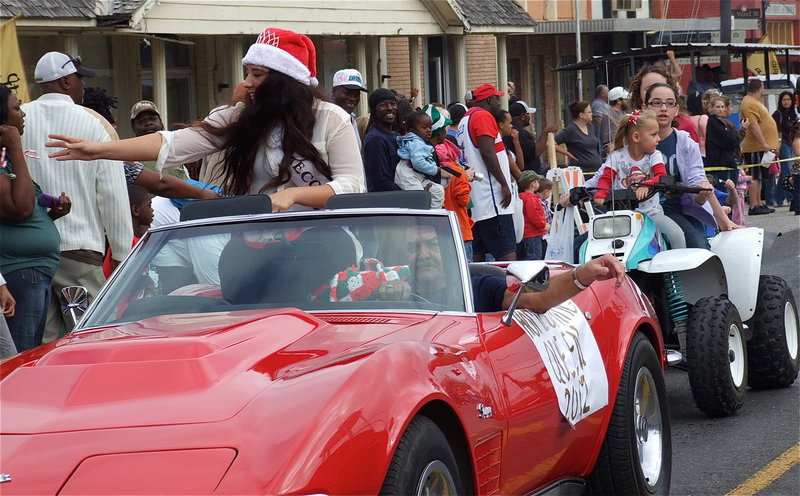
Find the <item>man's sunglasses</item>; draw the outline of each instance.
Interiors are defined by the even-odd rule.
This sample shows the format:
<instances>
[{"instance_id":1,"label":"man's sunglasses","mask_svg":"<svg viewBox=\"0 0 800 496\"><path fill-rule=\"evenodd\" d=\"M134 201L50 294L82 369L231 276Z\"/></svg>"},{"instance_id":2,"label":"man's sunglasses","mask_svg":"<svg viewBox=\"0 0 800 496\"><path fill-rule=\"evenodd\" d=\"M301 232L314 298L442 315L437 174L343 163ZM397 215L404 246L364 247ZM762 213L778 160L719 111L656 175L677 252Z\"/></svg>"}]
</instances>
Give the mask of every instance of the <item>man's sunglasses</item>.
<instances>
[{"instance_id":1,"label":"man's sunglasses","mask_svg":"<svg viewBox=\"0 0 800 496\"><path fill-rule=\"evenodd\" d=\"M79 66L81 66L82 62L81 56L76 56L78 57L71 58L61 66L62 70L67 64L72 63L74 64L76 68Z\"/></svg>"}]
</instances>

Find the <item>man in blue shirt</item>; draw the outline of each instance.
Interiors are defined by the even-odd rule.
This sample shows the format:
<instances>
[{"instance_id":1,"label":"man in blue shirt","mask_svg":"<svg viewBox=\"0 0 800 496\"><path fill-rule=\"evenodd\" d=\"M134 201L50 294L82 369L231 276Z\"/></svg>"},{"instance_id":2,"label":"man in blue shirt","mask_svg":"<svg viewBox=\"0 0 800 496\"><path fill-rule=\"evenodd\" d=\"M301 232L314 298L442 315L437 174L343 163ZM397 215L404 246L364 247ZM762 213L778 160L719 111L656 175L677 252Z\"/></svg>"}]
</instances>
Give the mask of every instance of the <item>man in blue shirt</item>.
<instances>
[{"instance_id":1,"label":"man in blue shirt","mask_svg":"<svg viewBox=\"0 0 800 496\"><path fill-rule=\"evenodd\" d=\"M377 88L369 97L370 118L367 132L363 141L362 152L368 192L401 190L399 186L394 182L396 166L399 160L397 153L398 146L396 140L398 133L393 130L393 125L397 117L397 101L395 95L390 90L383 88Z\"/></svg>"}]
</instances>

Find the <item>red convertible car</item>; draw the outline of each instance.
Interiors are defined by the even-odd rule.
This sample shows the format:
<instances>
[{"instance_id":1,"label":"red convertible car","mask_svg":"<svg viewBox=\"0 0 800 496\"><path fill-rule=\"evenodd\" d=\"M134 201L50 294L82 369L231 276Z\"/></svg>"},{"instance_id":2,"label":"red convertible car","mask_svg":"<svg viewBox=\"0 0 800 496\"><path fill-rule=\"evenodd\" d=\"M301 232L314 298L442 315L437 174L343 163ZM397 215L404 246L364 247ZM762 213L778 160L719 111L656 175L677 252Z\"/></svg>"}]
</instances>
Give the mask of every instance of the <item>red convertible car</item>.
<instances>
[{"instance_id":1,"label":"red convertible car","mask_svg":"<svg viewBox=\"0 0 800 496\"><path fill-rule=\"evenodd\" d=\"M653 309L630 279L616 289L612 281L599 282L544 314L513 308L505 311L476 311L487 304L472 290L477 280L508 284L513 291L546 291L547 277L572 267L542 262L515 262L503 268L466 262L457 221L450 212L387 208L229 216L189 221L149 231L112 277L71 332L63 338L8 359L0 366L0 493L5 494L320 494L355 495L378 494L668 494L671 474L670 424L663 375L665 352Z\"/></svg>"}]
</instances>

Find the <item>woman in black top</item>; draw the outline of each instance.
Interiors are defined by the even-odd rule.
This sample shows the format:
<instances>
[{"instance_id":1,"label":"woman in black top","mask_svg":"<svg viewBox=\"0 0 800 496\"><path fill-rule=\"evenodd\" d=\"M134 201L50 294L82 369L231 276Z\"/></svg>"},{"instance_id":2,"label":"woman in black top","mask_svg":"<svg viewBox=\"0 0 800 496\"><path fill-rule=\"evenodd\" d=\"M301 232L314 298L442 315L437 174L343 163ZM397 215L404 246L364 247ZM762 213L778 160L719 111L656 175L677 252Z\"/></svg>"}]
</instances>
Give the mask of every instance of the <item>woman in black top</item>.
<instances>
[{"instance_id":1,"label":"woman in black top","mask_svg":"<svg viewBox=\"0 0 800 496\"><path fill-rule=\"evenodd\" d=\"M779 159L785 159L793 157L794 153L792 147L794 130L800 116L797 115L795 104L795 95L790 91L783 91L779 96L778 100L779 104L778 109L772 114L781 136ZM783 180L790 175L791 166L791 162L788 161L784 162L780 162L780 176L775 189L775 201L777 205L781 205L786 200L790 200L791 194L786 192L782 186Z\"/></svg>"},{"instance_id":2,"label":"woman in black top","mask_svg":"<svg viewBox=\"0 0 800 496\"><path fill-rule=\"evenodd\" d=\"M726 170L712 172L713 176L722 181L730 179L736 184L738 177L738 169L740 150L740 136L736 128L726 117L727 113L726 103L724 97L713 97L708 107L709 117L706 129L706 152L705 163L706 167L726 167Z\"/></svg>"},{"instance_id":3,"label":"woman in black top","mask_svg":"<svg viewBox=\"0 0 800 496\"><path fill-rule=\"evenodd\" d=\"M595 128L592 122L592 111L590 103L585 101L575 101L568 106L573 122L555 136L555 143L560 144L566 144L571 166L578 166L585 172L596 172L602 164L602 159L600 155L600 145Z\"/></svg>"}]
</instances>

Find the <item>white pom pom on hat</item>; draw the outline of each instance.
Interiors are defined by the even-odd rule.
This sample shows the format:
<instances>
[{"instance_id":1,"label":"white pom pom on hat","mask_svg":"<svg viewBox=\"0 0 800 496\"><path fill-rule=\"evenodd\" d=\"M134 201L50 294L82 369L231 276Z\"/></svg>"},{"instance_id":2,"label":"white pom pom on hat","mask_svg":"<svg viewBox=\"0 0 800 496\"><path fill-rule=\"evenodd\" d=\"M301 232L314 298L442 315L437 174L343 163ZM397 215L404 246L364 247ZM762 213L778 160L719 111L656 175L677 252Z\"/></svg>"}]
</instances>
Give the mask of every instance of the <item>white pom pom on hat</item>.
<instances>
[{"instance_id":1,"label":"white pom pom on hat","mask_svg":"<svg viewBox=\"0 0 800 496\"><path fill-rule=\"evenodd\" d=\"M306 35L287 30L275 28L266 28L259 36L257 40L249 49L242 61L242 65L258 65L285 74L302 83L311 86L318 86L316 75L316 51L312 41Z\"/></svg>"}]
</instances>

